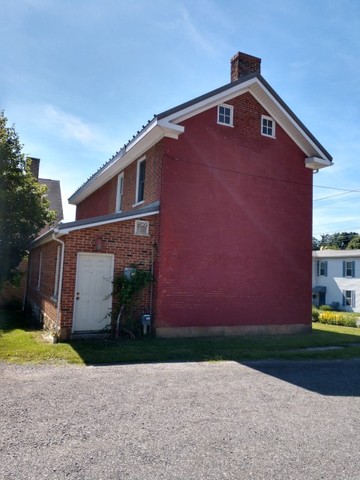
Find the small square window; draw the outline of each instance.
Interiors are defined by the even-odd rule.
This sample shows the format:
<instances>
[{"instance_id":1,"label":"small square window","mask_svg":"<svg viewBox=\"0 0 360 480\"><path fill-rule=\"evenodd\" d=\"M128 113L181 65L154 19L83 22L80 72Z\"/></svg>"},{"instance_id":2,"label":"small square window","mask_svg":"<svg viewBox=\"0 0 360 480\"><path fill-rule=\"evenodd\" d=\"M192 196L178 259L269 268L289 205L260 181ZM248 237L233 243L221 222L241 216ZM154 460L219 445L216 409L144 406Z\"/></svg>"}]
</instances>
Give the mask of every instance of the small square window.
<instances>
[{"instance_id":1,"label":"small square window","mask_svg":"<svg viewBox=\"0 0 360 480\"><path fill-rule=\"evenodd\" d=\"M218 106L218 123L223 125L232 126L233 126L233 107L229 105L224 104Z\"/></svg>"},{"instance_id":2,"label":"small square window","mask_svg":"<svg viewBox=\"0 0 360 480\"><path fill-rule=\"evenodd\" d=\"M275 121L270 117L262 115L261 120L261 134L265 136L269 136L270 137L275 138Z\"/></svg>"},{"instance_id":3,"label":"small square window","mask_svg":"<svg viewBox=\"0 0 360 480\"><path fill-rule=\"evenodd\" d=\"M135 229L134 234L140 236L148 236L149 234L149 222L147 221L139 220L135 220Z\"/></svg>"}]
</instances>

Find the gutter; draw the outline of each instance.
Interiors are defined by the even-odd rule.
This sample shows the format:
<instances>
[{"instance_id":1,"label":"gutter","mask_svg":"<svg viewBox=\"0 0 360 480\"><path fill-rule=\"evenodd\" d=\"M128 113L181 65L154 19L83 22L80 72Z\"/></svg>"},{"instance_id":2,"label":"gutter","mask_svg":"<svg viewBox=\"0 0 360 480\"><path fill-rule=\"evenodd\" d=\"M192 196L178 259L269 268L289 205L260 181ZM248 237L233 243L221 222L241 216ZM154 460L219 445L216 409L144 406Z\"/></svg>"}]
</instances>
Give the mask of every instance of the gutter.
<instances>
[{"instance_id":1,"label":"gutter","mask_svg":"<svg viewBox=\"0 0 360 480\"><path fill-rule=\"evenodd\" d=\"M58 291L57 306L55 326L55 336L56 340L58 338L59 324L61 304L62 289L63 277L64 258L65 252L65 242L57 238L56 236L59 232L59 230L54 230L54 232L52 235L52 239L60 244L62 248L61 249L60 271L59 272L59 282Z\"/></svg>"}]
</instances>

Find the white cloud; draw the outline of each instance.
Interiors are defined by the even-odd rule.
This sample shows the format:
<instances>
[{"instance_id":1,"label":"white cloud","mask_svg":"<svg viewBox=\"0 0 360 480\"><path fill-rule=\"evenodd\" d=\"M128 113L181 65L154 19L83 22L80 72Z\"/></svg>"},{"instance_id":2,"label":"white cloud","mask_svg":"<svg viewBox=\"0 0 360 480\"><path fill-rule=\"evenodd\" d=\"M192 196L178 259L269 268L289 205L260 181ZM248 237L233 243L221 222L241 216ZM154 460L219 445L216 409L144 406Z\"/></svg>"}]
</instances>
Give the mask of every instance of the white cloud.
<instances>
[{"instance_id":1,"label":"white cloud","mask_svg":"<svg viewBox=\"0 0 360 480\"><path fill-rule=\"evenodd\" d=\"M51 105L46 105L42 108L43 112L43 119L46 123L47 127L56 132L59 132L63 138L75 140L85 145L93 144L98 142L101 136L100 134L94 126L84 121L78 117L70 113L67 113Z\"/></svg>"},{"instance_id":2,"label":"white cloud","mask_svg":"<svg viewBox=\"0 0 360 480\"><path fill-rule=\"evenodd\" d=\"M108 154L117 144L116 138L111 138L106 132L105 127L86 120L71 112L67 112L56 106L48 103L44 104L24 103L15 105L14 103L8 107L5 105L5 111L11 113L11 118L15 119L15 124L25 131L27 136L32 142L36 142L38 138L45 138L50 137L57 143L61 142L64 146L65 141L71 149L79 147L100 153L104 153Z\"/></svg>"}]
</instances>

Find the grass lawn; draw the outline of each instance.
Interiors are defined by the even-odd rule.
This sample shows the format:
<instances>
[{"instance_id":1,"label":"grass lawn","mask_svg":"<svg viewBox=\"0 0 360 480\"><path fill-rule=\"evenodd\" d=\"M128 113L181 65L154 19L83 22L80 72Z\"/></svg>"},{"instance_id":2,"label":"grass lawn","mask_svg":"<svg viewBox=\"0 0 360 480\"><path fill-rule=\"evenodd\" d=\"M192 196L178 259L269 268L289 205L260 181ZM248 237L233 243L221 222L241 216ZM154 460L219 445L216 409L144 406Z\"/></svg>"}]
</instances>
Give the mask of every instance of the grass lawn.
<instances>
[{"instance_id":1,"label":"grass lawn","mask_svg":"<svg viewBox=\"0 0 360 480\"><path fill-rule=\"evenodd\" d=\"M360 358L360 329L319 324L315 323L311 334L293 335L225 337L174 339L161 339L146 337L133 340L128 339L97 341L92 340L67 343L51 344L44 341L43 331L32 328L20 312L0 311L0 361L15 363L43 363L63 365L70 364L86 365L91 364L134 363L184 361L213 361L230 360L239 361L267 359L341 359ZM343 347L335 349L325 347Z\"/></svg>"}]
</instances>

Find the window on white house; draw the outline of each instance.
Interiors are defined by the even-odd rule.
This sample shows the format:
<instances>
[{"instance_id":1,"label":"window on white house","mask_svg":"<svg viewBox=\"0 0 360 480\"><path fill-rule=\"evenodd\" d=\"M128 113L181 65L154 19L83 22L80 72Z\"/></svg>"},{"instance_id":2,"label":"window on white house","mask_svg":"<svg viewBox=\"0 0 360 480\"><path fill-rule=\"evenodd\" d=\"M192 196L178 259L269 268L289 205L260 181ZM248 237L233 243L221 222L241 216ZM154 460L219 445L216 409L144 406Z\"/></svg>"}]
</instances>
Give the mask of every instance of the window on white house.
<instances>
[{"instance_id":1,"label":"window on white house","mask_svg":"<svg viewBox=\"0 0 360 480\"><path fill-rule=\"evenodd\" d=\"M54 281L53 300L57 300L59 287L59 281L60 263L61 251L61 247L62 246L58 245L57 250L56 262L55 277Z\"/></svg>"},{"instance_id":2,"label":"window on white house","mask_svg":"<svg viewBox=\"0 0 360 480\"><path fill-rule=\"evenodd\" d=\"M327 276L328 264L327 266L328 262L326 261L318 261L317 264L317 276Z\"/></svg>"},{"instance_id":3,"label":"window on white house","mask_svg":"<svg viewBox=\"0 0 360 480\"><path fill-rule=\"evenodd\" d=\"M116 212L121 212L122 208L123 201L123 197L124 177L124 173L122 173L118 175L117 187L116 202Z\"/></svg>"},{"instance_id":4,"label":"window on white house","mask_svg":"<svg viewBox=\"0 0 360 480\"><path fill-rule=\"evenodd\" d=\"M344 290L343 293L343 306L347 307L346 306L354 308L355 306L355 291L348 290Z\"/></svg>"},{"instance_id":5,"label":"window on white house","mask_svg":"<svg viewBox=\"0 0 360 480\"><path fill-rule=\"evenodd\" d=\"M270 137L275 138L275 121L270 117L263 115L262 114L261 121L261 131L262 135Z\"/></svg>"},{"instance_id":6,"label":"window on white house","mask_svg":"<svg viewBox=\"0 0 360 480\"><path fill-rule=\"evenodd\" d=\"M39 264L38 277L37 286L37 290L40 290L41 282L42 265L42 252L40 252L39 257Z\"/></svg>"},{"instance_id":7,"label":"window on white house","mask_svg":"<svg viewBox=\"0 0 360 480\"><path fill-rule=\"evenodd\" d=\"M218 106L218 123L223 125L232 126L233 126L233 106L232 106L224 104Z\"/></svg>"},{"instance_id":8,"label":"window on white house","mask_svg":"<svg viewBox=\"0 0 360 480\"><path fill-rule=\"evenodd\" d=\"M146 160L147 159L143 158L137 161L137 167L136 189L136 195L135 204L142 203L144 200L145 177L146 167Z\"/></svg>"},{"instance_id":9,"label":"window on white house","mask_svg":"<svg viewBox=\"0 0 360 480\"><path fill-rule=\"evenodd\" d=\"M343 264L343 277L351 277L349 278L355 277L355 262L353 261L344 261Z\"/></svg>"}]
</instances>

